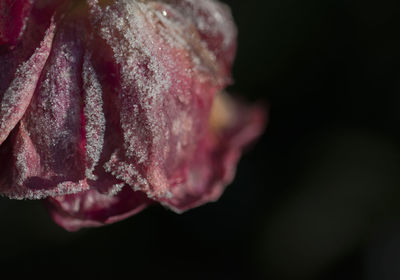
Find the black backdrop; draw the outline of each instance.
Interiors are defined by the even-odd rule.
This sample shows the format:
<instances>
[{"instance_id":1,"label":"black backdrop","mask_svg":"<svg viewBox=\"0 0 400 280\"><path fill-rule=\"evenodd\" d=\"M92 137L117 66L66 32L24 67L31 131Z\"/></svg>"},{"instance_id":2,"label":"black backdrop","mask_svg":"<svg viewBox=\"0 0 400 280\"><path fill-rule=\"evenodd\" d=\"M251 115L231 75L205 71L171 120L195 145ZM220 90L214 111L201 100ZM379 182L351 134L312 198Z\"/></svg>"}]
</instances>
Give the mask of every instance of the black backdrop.
<instances>
[{"instance_id":1,"label":"black backdrop","mask_svg":"<svg viewBox=\"0 0 400 280\"><path fill-rule=\"evenodd\" d=\"M262 138L241 160L235 181L229 186L220 201L177 215L160 207L154 206L127 220L107 227L68 233L54 225L39 202L0 200L0 269L52 277L92 275L132 279L152 278L199 279L365 279L371 280L400 279L400 194L399 190L400 120L400 45L398 23L400 14L395 1L384 0L371 3L360 0L302 0L234 0L229 1L239 28L239 51L234 70L235 85L229 91L249 101L268 103L270 114L268 128Z\"/></svg>"}]
</instances>

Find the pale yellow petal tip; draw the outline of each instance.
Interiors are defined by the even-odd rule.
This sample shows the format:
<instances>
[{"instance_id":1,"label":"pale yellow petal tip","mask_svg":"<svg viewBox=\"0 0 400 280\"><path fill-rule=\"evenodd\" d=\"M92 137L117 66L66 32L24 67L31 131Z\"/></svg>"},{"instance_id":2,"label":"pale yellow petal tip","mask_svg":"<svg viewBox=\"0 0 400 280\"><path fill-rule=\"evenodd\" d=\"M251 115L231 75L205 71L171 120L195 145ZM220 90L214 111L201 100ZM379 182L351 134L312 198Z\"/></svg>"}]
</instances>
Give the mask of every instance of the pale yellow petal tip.
<instances>
[{"instance_id":1,"label":"pale yellow petal tip","mask_svg":"<svg viewBox=\"0 0 400 280\"><path fill-rule=\"evenodd\" d=\"M236 117L235 112L235 106L234 102L230 96L225 92L218 92L215 97L213 103L211 110L209 121L210 128L214 133L218 133L231 125L234 121Z\"/></svg>"}]
</instances>

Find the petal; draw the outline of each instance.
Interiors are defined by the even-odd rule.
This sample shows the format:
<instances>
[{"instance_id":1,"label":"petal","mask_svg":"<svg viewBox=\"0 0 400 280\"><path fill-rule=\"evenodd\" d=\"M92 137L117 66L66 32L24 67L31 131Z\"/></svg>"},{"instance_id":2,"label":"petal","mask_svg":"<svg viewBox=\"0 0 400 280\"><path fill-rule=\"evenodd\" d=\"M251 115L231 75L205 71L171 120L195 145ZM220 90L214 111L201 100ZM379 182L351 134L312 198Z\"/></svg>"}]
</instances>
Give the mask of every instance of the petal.
<instances>
[{"instance_id":1,"label":"petal","mask_svg":"<svg viewBox=\"0 0 400 280\"><path fill-rule=\"evenodd\" d=\"M88 184L85 177L85 156L82 147L83 140L82 129L82 108L81 87L82 81L81 74L83 47L78 35L82 28L81 24L78 28L78 24L71 24L58 27L58 31L55 37L52 50L29 107L20 122L15 138L15 143L13 147L13 155L15 162L12 173L14 185L3 193L9 197L19 199L23 198L38 199L51 195L59 195L78 192L88 189Z\"/></svg>"},{"instance_id":2,"label":"petal","mask_svg":"<svg viewBox=\"0 0 400 280\"><path fill-rule=\"evenodd\" d=\"M221 195L224 189L233 179L238 161L243 150L251 143L260 136L264 129L266 121L266 117L264 109L258 106L248 107L232 99L225 94L219 94L214 101L211 117L212 124L209 132L198 146L195 155L186 167L187 176L187 180L175 186L171 190L172 194L171 198L162 200L163 205L179 213L208 202L217 200Z\"/></svg>"},{"instance_id":3,"label":"petal","mask_svg":"<svg viewBox=\"0 0 400 280\"><path fill-rule=\"evenodd\" d=\"M33 1L29 0L2 0L0 3L0 45L5 45L14 46L18 40L21 36L25 28L32 5Z\"/></svg>"},{"instance_id":4,"label":"petal","mask_svg":"<svg viewBox=\"0 0 400 280\"><path fill-rule=\"evenodd\" d=\"M151 202L142 192L134 192L130 187L124 187L116 196L101 194L94 190L90 190L82 193L49 198L47 202L47 206L54 221L62 227L69 231L75 231L81 228L88 227L95 227L113 223L122 220L139 212L148 206ZM120 188L124 185L122 184Z\"/></svg>"},{"instance_id":5,"label":"petal","mask_svg":"<svg viewBox=\"0 0 400 280\"><path fill-rule=\"evenodd\" d=\"M24 114L31 100L34 93L43 68L49 56L52 45L55 29L55 25L53 22L48 29L40 45L29 59L20 65L16 70L14 78L8 88L1 97L0 110L0 145L6 139L8 135L22 117Z\"/></svg>"},{"instance_id":6,"label":"petal","mask_svg":"<svg viewBox=\"0 0 400 280\"><path fill-rule=\"evenodd\" d=\"M86 167L85 174L86 178L93 180L99 179L93 173L100 159L104 144L105 124L105 118L103 108L103 91L97 75L90 60L90 54L86 54L84 58L83 68L82 72L83 80L84 97L83 124L85 130L84 141L84 148L86 152Z\"/></svg>"},{"instance_id":7,"label":"petal","mask_svg":"<svg viewBox=\"0 0 400 280\"><path fill-rule=\"evenodd\" d=\"M99 72L108 70L105 64L112 64L115 85L111 94L117 99L105 106L115 106L114 110L105 109L105 119L121 127L112 134L124 144L114 148L104 166L107 172L130 185L136 190L145 192L151 198L158 199L170 196L170 187L178 181L184 180L185 172L181 171L193 155L197 144L207 130L208 117L214 93L225 84L224 77L219 70L219 66L212 52L205 48L193 22L185 20L183 14L173 14L172 9L165 17L163 10L171 6L133 1L129 2L117 2L105 8L90 0L93 28L109 49L97 47L103 45L96 42L98 53L93 56L105 57L104 53L112 57L103 61L97 61ZM107 134L112 130L111 125L107 125L105 143L109 143ZM185 31L188 24L187 30L191 31L190 36ZM119 110L119 116L114 115ZM108 76L102 73L102 77Z\"/></svg>"},{"instance_id":8,"label":"petal","mask_svg":"<svg viewBox=\"0 0 400 280\"><path fill-rule=\"evenodd\" d=\"M220 63L223 73L226 78L227 82L230 82L230 76L231 68L236 52L237 31L231 15L231 12L228 6L222 3L215 1L182 0L168 1L175 11L176 10L185 15L185 20L191 19L189 20L194 23L202 41L206 43L207 47L214 55L217 61Z\"/></svg>"},{"instance_id":9,"label":"petal","mask_svg":"<svg viewBox=\"0 0 400 280\"><path fill-rule=\"evenodd\" d=\"M86 180L81 180L77 182L65 181L54 181L54 178L50 179L42 178L38 176L41 172L41 162L40 155L37 151L28 133L25 128L23 122L13 131L14 135L6 140L4 148L9 150L9 155L5 159L7 173L4 173L4 181L0 183L0 192L7 197L14 199L41 199L48 196L58 196L63 194L80 192L89 188ZM13 145L6 144L9 140Z\"/></svg>"}]
</instances>

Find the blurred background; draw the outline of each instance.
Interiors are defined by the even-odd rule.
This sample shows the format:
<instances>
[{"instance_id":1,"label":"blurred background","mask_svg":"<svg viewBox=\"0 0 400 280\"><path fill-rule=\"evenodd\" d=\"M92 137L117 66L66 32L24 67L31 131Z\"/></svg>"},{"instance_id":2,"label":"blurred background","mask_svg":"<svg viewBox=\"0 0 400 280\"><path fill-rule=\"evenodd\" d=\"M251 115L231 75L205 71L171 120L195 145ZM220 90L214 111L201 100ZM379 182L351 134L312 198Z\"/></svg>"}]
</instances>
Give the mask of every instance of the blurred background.
<instances>
[{"instance_id":1,"label":"blurred background","mask_svg":"<svg viewBox=\"0 0 400 280\"><path fill-rule=\"evenodd\" d=\"M79 278L83 276L140 279L166 278L175 279L329 279L400 280L400 39L398 30L400 15L396 1L326 0L246 0L228 0L239 28L239 49L234 71L235 84L229 91L251 102L269 103L270 117L266 133L244 156L239 165L236 178L218 202L205 205L179 216L158 206L154 206L131 218L110 226L69 233L55 225L39 202L0 200L0 269L45 275L54 270L57 277L71 275Z\"/></svg>"}]
</instances>

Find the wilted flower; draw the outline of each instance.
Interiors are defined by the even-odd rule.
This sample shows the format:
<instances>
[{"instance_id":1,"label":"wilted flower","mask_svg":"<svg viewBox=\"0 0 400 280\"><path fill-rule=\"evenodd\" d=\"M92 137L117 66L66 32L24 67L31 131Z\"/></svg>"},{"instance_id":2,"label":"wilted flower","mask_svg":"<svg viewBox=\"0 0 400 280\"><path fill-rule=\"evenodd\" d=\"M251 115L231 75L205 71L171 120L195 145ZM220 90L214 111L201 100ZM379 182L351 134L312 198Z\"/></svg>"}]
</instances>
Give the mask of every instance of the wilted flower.
<instances>
[{"instance_id":1,"label":"wilted flower","mask_svg":"<svg viewBox=\"0 0 400 280\"><path fill-rule=\"evenodd\" d=\"M179 213L218 198L225 187L233 178L237 161L243 148L260 134L264 125L263 111L257 108L247 108L233 101L225 94L218 92L231 82L230 72L236 46L236 31L228 7L213 0L78 0L3 0L0 6L0 193L12 199L45 199L54 220L68 230L101 225L118 221L136 213L155 201Z\"/></svg>"}]
</instances>

